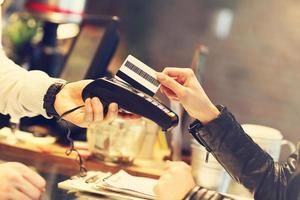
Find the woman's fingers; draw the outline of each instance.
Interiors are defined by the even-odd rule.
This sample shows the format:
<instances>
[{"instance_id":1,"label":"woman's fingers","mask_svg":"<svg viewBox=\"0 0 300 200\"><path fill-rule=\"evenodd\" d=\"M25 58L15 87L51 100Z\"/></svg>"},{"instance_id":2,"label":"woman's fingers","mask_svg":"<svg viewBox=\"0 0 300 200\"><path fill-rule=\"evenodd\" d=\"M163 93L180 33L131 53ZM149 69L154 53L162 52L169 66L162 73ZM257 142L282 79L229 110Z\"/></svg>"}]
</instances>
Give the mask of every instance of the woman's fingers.
<instances>
[{"instance_id":1,"label":"woman's fingers","mask_svg":"<svg viewBox=\"0 0 300 200\"><path fill-rule=\"evenodd\" d=\"M161 86L161 92L165 94L170 100L179 101L179 99L175 93L171 90L164 86Z\"/></svg>"},{"instance_id":2,"label":"woman's fingers","mask_svg":"<svg viewBox=\"0 0 300 200\"><path fill-rule=\"evenodd\" d=\"M179 97L183 95L185 89L182 85L172 78L162 73L158 73L157 76L158 81L162 84L161 85L167 88L172 91L172 92L176 94L177 97Z\"/></svg>"},{"instance_id":3,"label":"woman's fingers","mask_svg":"<svg viewBox=\"0 0 300 200\"><path fill-rule=\"evenodd\" d=\"M184 78L191 75L192 73L193 75L193 70L189 68L179 68L171 67L167 67L161 72L169 76L174 77L179 77Z\"/></svg>"}]
</instances>

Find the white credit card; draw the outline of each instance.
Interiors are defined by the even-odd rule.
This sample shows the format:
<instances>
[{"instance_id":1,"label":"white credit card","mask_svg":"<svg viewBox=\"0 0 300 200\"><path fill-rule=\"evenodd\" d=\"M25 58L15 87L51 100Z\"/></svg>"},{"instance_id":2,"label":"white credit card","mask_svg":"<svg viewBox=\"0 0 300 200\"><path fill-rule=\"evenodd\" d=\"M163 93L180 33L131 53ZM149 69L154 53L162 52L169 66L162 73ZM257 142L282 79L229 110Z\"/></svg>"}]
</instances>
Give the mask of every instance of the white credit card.
<instances>
[{"instance_id":1,"label":"white credit card","mask_svg":"<svg viewBox=\"0 0 300 200\"><path fill-rule=\"evenodd\" d=\"M131 55L128 55L128 56L118 71L116 75L116 77L126 82L135 88L151 96L154 96L158 90L160 86L160 84L158 80L157 82L156 75L156 71L139 60Z\"/></svg>"}]
</instances>

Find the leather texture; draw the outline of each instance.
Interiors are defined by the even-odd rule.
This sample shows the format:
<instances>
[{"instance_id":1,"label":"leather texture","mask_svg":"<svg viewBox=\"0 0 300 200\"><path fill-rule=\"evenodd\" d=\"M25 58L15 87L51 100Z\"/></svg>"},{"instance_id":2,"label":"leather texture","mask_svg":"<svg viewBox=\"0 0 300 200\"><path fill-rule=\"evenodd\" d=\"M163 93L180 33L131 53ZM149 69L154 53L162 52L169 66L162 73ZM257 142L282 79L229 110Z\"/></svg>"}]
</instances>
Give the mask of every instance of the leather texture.
<instances>
[{"instance_id":1,"label":"leather texture","mask_svg":"<svg viewBox=\"0 0 300 200\"><path fill-rule=\"evenodd\" d=\"M254 194L256 200L289 200L286 198L287 184L293 174L294 177L298 157L298 153L296 152L289 157L286 162L280 163L274 162L270 155L265 152L247 135L231 113L225 108L222 111L219 117L208 124L202 127L197 130L197 136L201 137L201 141L204 141L205 147L211 150L211 154L215 157L231 176L235 180L242 184Z\"/></svg>"}]
</instances>

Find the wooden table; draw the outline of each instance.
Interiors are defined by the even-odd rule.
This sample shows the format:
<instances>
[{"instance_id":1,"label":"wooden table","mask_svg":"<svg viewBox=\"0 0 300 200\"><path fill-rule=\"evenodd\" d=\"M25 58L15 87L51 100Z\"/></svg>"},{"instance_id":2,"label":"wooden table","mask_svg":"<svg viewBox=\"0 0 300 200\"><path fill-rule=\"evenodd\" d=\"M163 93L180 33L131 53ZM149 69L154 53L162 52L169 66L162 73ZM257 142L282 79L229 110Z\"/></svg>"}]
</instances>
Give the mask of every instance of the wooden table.
<instances>
[{"instance_id":1,"label":"wooden table","mask_svg":"<svg viewBox=\"0 0 300 200\"><path fill-rule=\"evenodd\" d=\"M19 143L12 145L8 144L4 141L0 141L0 160L9 161L14 161L21 162L29 166L35 167L38 171L46 173L54 173L66 176L70 176L78 174L79 170L79 167L75 160L75 156L66 156L64 152L65 152L68 147L61 146L57 144L45 145L38 145L26 143ZM105 172L110 172L114 173L122 169L133 175L148 177L153 178L158 178L162 173L162 171L165 165L164 161L140 160L135 160L133 164L129 166L103 162L95 159L90 156L86 159L85 164L88 170L99 170Z\"/></svg>"}]
</instances>

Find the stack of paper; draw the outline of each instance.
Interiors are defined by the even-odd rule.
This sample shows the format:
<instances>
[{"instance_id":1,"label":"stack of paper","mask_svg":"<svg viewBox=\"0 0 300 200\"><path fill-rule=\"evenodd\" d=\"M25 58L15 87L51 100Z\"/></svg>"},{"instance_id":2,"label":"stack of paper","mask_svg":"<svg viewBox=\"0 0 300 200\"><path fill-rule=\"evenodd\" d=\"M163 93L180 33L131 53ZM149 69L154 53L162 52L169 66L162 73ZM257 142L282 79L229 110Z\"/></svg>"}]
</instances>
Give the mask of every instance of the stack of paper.
<instances>
[{"instance_id":1,"label":"stack of paper","mask_svg":"<svg viewBox=\"0 0 300 200\"><path fill-rule=\"evenodd\" d=\"M87 176L82 178L78 177L67 180L58 184L58 187L63 189L90 193L104 195L114 199L142 200L143 199L155 199L155 196L153 192L153 189L158 180L142 177L133 176L122 170L115 174L99 172L88 172Z\"/></svg>"},{"instance_id":2,"label":"stack of paper","mask_svg":"<svg viewBox=\"0 0 300 200\"><path fill-rule=\"evenodd\" d=\"M117 192L128 194L134 196L143 198L148 199L154 199L155 197L153 190L154 186L156 185L157 181L156 179L153 179L142 177L133 176L129 174L122 170L121 171L106 178L96 184L96 187L100 189L105 189Z\"/></svg>"}]
</instances>

